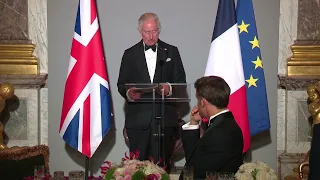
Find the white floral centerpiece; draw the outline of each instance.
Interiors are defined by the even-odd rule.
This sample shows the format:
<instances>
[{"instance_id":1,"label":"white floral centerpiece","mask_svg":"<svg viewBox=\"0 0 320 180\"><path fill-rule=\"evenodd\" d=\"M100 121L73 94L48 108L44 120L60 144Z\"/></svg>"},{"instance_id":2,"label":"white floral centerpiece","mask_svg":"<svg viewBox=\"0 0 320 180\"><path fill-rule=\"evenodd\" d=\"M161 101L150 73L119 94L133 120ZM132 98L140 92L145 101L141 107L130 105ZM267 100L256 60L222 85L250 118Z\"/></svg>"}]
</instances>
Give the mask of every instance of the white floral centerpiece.
<instances>
[{"instance_id":1,"label":"white floral centerpiece","mask_svg":"<svg viewBox=\"0 0 320 180\"><path fill-rule=\"evenodd\" d=\"M239 167L239 169L235 175L236 180L278 180L278 178L274 170L267 165L266 163L259 161L257 162L251 162L245 163Z\"/></svg>"}]
</instances>

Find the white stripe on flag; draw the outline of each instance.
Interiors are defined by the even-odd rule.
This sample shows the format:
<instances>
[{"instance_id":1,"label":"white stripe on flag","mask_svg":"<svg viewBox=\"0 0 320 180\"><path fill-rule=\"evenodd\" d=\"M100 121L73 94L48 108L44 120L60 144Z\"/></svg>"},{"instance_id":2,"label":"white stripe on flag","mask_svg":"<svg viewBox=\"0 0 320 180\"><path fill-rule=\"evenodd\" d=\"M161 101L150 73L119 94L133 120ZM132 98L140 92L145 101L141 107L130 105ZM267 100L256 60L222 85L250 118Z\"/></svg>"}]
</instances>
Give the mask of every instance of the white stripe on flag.
<instances>
[{"instance_id":1,"label":"white stripe on flag","mask_svg":"<svg viewBox=\"0 0 320 180\"><path fill-rule=\"evenodd\" d=\"M210 75L218 76L222 78L227 82L231 89L231 94L236 91L240 88L245 85L244 75L242 62L241 55L241 51L240 47L238 29L237 24L236 24L212 41L211 45L207 64L205 72L205 76L212 76Z\"/></svg>"},{"instance_id":2,"label":"white stripe on flag","mask_svg":"<svg viewBox=\"0 0 320 180\"><path fill-rule=\"evenodd\" d=\"M78 151L81 152L82 152L82 145L83 129L83 115L84 107L82 106L79 111L79 122L78 137Z\"/></svg>"},{"instance_id":3,"label":"white stripe on flag","mask_svg":"<svg viewBox=\"0 0 320 180\"><path fill-rule=\"evenodd\" d=\"M68 69L67 78L75 65L77 61L76 59L71 56L70 59Z\"/></svg>"},{"instance_id":4,"label":"white stripe on flag","mask_svg":"<svg viewBox=\"0 0 320 180\"><path fill-rule=\"evenodd\" d=\"M90 127L87 128L90 128L90 151L92 155L95 152L102 140L102 133L101 114L101 102L100 95L101 97L100 87L100 80L98 75L94 74L93 77L90 82L91 86L89 87L91 92L91 96L90 101L91 99L90 106Z\"/></svg>"}]
</instances>

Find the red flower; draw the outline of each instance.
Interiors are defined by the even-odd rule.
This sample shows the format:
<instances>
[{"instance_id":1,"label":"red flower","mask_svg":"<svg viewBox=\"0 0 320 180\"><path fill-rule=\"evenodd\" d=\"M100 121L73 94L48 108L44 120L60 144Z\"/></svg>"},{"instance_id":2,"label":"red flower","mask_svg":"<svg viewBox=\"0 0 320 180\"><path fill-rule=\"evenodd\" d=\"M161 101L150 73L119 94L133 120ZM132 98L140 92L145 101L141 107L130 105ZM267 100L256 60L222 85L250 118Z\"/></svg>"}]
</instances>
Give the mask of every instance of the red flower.
<instances>
[{"instance_id":1,"label":"red flower","mask_svg":"<svg viewBox=\"0 0 320 180\"><path fill-rule=\"evenodd\" d=\"M150 174L144 179L147 180L158 180L158 177L154 174Z\"/></svg>"},{"instance_id":2,"label":"red flower","mask_svg":"<svg viewBox=\"0 0 320 180\"><path fill-rule=\"evenodd\" d=\"M127 152L125 152L125 158L122 158L122 161L129 160L137 159L139 156L139 152L140 154L139 150L136 150L135 154L134 152L130 152L130 156L127 155Z\"/></svg>"},{"instance_id":3,"label":"red flower","mask_svg":"<svg viewBox=\"0 0 320 180\"><path fill-rule=\"evenodd\" d=\"M111 168L111 163L109 161L106 161L100 166L100 170L101 174L105 175L107 171ZM106 164L105 165L105 166L102 165Z\"/></svg>"}]
</instances>

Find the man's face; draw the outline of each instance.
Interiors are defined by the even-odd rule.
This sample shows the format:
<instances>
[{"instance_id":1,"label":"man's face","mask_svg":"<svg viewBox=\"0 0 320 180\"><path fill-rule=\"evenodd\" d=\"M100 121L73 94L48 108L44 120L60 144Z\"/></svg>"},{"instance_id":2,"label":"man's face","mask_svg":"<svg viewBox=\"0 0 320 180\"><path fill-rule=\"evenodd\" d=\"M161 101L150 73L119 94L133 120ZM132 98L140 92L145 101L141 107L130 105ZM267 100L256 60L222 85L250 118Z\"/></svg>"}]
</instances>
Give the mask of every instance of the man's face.
<instances>
[{"instance_id":1,"label":"man's face","mask_svg":"<svg viewBox=\"0 0 320 180\"><path fill-rule=\"evenodd\" d=\"M201 118L207 118L206 115L205 106L203 100L203 98L201 97L197 97L197 105L199 114Z\"/></svg>"},{"instance_id":2,"label":"man's face","mask_svg":"<svg viewBox=\"0 0 320 180\"><path fill-rule=\"evenodd\" d=\"M160 31L158 25L156 21L152 19L148 20L145 20L141 26L140 33L145 44L149 46L153 45L157 43Z\"/></svg>"}]
</instances>

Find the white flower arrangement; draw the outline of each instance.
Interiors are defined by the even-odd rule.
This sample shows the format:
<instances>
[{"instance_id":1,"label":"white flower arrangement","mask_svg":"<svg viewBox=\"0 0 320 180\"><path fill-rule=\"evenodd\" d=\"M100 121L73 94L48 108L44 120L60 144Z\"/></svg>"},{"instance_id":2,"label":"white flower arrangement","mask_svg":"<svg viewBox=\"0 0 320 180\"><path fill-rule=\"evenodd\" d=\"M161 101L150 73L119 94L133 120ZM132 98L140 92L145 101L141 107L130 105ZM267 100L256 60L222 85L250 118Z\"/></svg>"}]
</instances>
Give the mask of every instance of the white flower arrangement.
<instances>
[{"instance_id":1,"label":"white flower arrangement","mask_svg":"<svg viewBox=\"0 0 320 180\"><path fill-rule=\"evenodd\" d=\"M236 180L278 180L278 178L274 170L269 167L266 163L259 161L255 163L253 162L245 163L239 167L239 169L235 175Z\"/></svg>"}]
</instances>

